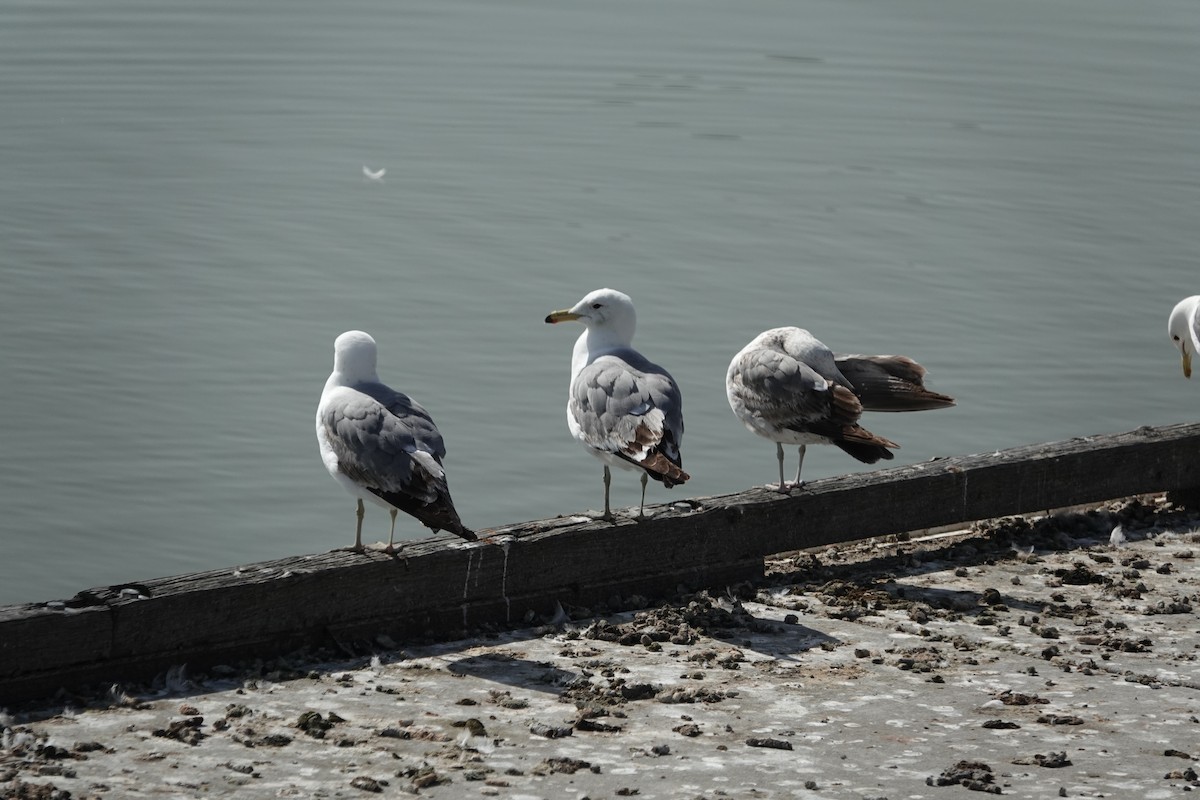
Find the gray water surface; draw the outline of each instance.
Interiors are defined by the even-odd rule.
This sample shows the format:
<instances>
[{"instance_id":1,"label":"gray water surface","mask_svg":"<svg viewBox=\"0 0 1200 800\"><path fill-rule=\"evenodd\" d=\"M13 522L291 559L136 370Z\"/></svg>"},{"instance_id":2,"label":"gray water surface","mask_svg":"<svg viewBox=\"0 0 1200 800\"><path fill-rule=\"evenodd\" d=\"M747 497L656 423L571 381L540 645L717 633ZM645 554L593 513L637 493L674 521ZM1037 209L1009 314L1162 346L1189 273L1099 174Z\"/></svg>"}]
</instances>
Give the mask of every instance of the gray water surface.
<instances>
[{"instance_id":1,"label":"gray water surface","mask_svg":"<svg viewBox=\"0 0 1200 800\"><path fill-rule=\"evenodd\" d=\"M1184 380L1164 328L1175 301L1198 291L1200 173L1200 5L1190 0L825 1L693 0L174 3L41 0L0 7L0 547L0 603L68 597L80 588L331 549L353 541L353 499L323 472L312 421L338 332L361 327L379 340L381 378L426 404L446 436L451 490L465 523L480 528L600 507L602 466L573 442L565 427L566 384L576 327L543 325L544 315L603 285L629 292L639 308L638 348L673 372L684 393L686 487L651 486L648 502L736 491L776 477L773 445L746 432L727 407L722 380L730 357L763 328L803 325L837 351L908 353L929 367L935 387L960 399L955 410L864 418L867 427L902 444L894 464L1197 418L1200 382ZM833 448L809 448L806 478L865 468ZM615 475L614 504L637 504L637 476ZM386 538L386 513L369 510L366 539ZM400 521L405 539L427 535L414 520ZM389 170L381 183L364 179L362 165Z\"/></svg>"}]
</instances>

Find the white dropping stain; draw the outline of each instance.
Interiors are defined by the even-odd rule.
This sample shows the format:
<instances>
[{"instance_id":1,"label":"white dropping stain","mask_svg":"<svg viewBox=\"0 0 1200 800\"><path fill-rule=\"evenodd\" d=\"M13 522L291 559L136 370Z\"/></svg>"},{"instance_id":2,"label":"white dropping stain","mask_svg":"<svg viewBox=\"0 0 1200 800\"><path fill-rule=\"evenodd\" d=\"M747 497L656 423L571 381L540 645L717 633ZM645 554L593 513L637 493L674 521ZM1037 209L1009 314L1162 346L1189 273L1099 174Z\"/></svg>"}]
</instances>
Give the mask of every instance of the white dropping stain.
<instances>
[{"instance_id":1,"label":"white dropping stain","mask_svg":"<svg viewBox=\"0 0 1200 800\"><path fill-rule=\"evenodd\" d=\"M1110 537L1110 545L1114 548L1119 548L1127 542L1127 538L1123 530L1122 526L1119 524L1112 529Z\"/></svg>"},{"instance_id":2,"label":"white dropping stain","mask_svg":"<svg viewBox=\"0 0 1200 800\"><path fill-rule=\"evenodd\" d=\"M188 691L192 688L193 684L187 676L187 669L186 664L181 664L170 667L166 672L164 678L164 683L167 689L174 692L181 693Z\"/></svg>"},{"instance_id":3,"label":"white dropping stain","mask_svg":"<svg viewBox=\"0 0 1200 800\"><path fill-rule=\"evenodd\" d=\"M939 706L920 704L924 707L936 714L948 717L959 717L963 716L961 712L951 706Z\"/></svg>"},{"instance_id":4,"label":"white dropping stain","mask_svg":"<svg viewBox=\"0 0 1200 800\"><path fill-rule=\"evenodd\" d=\"M503 550L504 556L502 571L502 583L501 592L506 605L506 622L511 622L511 601L507 594L507 574L509 555L511 546L515 538L508 536L495 540Z\"/></svg>"},{"instance_id":5,"label":"white dropping stain","mask_svg":"<svg viewBox=\"0 0 1200 800\"><path fill-rule=\"evenodd\" d=\"M463 595L462 596L465 603L468 595L470 581L471 570L472 566L474 553L473 551L468 553L468 560L464 583Z\"/></svg>"},{"instance_id":6,"label":"white dropping stain","mask_svg":"<svg viewBox=\"0 0 1200 800\"><path fill-rule=\"evenodd\" d=\"M555 612L553 616L547 624L557 627L570 621L570 617L565 611L559 601L556 601L555 606Z\"/></svg>"},{"instance_id":7,"label":"white dropping stain","mask_svg":"<svg viewBox=\"0 0 1200 800\"><path fill-rule=\"evenodd\" d=\"M468 560L466 572L464 580L464 585L462 599L462 606L463 623L464 629L468 627L468 607L467 600L470 582L472 563L473 562L474 550L468 551Z\"/></svg>"},{"instance_id":8,"label":"white dropping stain","mask_svg":"<svg viewBox=\"0 0 1200 800\"><path fill-rule=\"evenodd\" d=\"M1035 545L1030 545L1027 550L1015 546L1011 547L1017 559L1023 561L1028 559L1033 556Z\"/></svg>"}]
</instances>

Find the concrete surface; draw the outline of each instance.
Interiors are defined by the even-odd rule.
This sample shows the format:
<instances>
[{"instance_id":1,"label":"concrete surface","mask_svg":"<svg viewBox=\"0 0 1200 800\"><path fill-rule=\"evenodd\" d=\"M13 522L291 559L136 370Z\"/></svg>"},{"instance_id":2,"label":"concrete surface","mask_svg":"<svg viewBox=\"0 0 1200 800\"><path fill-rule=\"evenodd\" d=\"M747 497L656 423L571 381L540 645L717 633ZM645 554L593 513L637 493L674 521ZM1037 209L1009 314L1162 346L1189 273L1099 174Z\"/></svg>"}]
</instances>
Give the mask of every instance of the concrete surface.
<instances>
[{"instance_id":1,"label":"concrete surface","mask_svg":"<svg viewBox=\"0 0 1200 800\"><path fill-rule=\"evenodd\" d=\"M533 798L956 798L990 792L1015 797L1170 798L1200 787L1195 760L1200 756L1200 567L1196 518L1153 497L1048 518L995 520L959 534L870 542L776 557L766 585L684 597L640 611L599 614L604 609L571 609L549 624L459 641L398 648L385 640L374 656L316 663L296 659L190 675L174 670L152 688L116 687L105 698L66 697L53 707L10 709L0 717L0 796L21 798L222 798L403 796ZM619 598L610 605L644 606L643 598Z\"/></svg>"}]
</instances>

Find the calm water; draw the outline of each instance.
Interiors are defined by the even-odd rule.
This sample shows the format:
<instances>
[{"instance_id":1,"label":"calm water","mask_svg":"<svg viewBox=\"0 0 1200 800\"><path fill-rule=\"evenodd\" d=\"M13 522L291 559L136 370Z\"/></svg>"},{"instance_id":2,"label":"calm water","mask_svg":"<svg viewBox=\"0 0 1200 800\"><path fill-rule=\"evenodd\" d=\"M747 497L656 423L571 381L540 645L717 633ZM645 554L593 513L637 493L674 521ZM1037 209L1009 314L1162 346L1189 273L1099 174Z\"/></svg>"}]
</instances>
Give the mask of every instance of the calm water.
<instances>
[{"instance_id":1,"label":"calm water","mask_svg":"<svg viewBox=\"0 0 1200 800\"><path fill-rule=\"evenodd\" d=\"M353 540L353 501L321 468L311 421L338 332L362 327L379 340L381 376L428 406L448 440L451 489L466 524L479 528L599 507L601 466L569 438L563 410L575 326L544 326L544 315L605 284L633 295L641 318L637 346L673 371L685 396L684 462L694 481L670 492L652 485L649 502L734 491L775 478L773 446L742 429L725 402L722 378L731 355L764 327L804 325L836 350L910 353L932 370L935 387L960 398L956 410L866 419L868 427L903 444L894 464L1198 418L1200 381L1185 381L1165 334L1166 314L1179 297L1200 291L1200 5L1192 0L844 0L723 2L694 0L165 3L158 0L37 0L0 7L0 604L57 598L93 586L324 550ZM834 448L809 449L807 477L842 474L859 466ZM637 503L637 477L615 477L614 503ZM371 510L367 537L386 536L386 514ZM389 170L382 184L363 180L362 165ZM409 520L402 535L426 535Z\"/></svg>"}]
</instances>

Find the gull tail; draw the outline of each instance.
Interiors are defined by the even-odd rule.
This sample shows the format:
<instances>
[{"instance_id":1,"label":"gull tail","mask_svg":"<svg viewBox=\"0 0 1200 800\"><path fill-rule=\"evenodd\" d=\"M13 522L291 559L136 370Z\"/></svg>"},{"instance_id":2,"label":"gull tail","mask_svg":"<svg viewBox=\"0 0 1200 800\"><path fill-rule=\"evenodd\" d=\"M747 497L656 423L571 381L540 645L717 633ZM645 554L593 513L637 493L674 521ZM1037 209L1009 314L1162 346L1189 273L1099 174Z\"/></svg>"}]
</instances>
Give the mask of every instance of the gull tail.
<instances>
[{"instance_id":1,"label":"gull tail","mask_svg":"<svg viewBox=\"0 0 1200 800\"><path fill-rule=\"evenodd\" d=\"M446 530L468 541L474 541L478 539L477 535L463 525L448 495L438 497L438 501L422 507L419 511L411 512L418 520L435 532L442 530Z\"/></svg>"},{"instance_id":2,"label":"gull tail","mask_svg":"<svg viewBox=\"0 0 1200 800\"><path fill-rule=\"evenodd\" d=\"M864 463L873 464L880 460L890 460L894 458L893 453L887 448L899 448L899 445L883 437L876 435L857 425L848 425L836 434L830 437L832 443L854 458Z\"/></svg>"},{"instance_id":3,"label":"gull tail","mask_svg":"<svg viewBox=\"0 0 1200 800\"><path fill-rule=\"evenodd\" d=\"M437 491L433 501L427 502L422 498L399 492L385 492L369 489L375 494L398 509L410 515L435 532L446 530L468 541L477 541L477 535L463 525L448 493L442 489Z\"/></svg>"}]
</instances>

